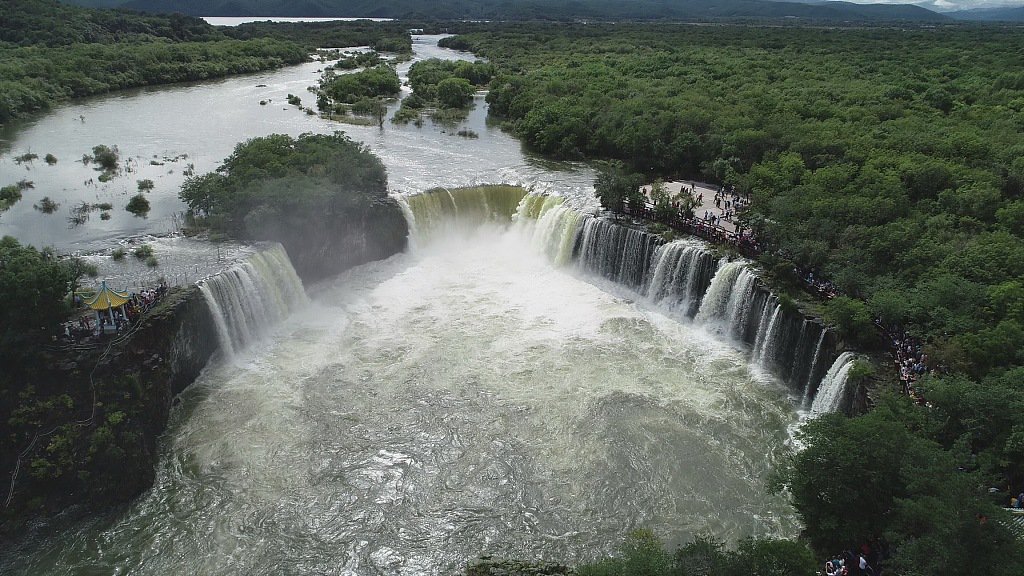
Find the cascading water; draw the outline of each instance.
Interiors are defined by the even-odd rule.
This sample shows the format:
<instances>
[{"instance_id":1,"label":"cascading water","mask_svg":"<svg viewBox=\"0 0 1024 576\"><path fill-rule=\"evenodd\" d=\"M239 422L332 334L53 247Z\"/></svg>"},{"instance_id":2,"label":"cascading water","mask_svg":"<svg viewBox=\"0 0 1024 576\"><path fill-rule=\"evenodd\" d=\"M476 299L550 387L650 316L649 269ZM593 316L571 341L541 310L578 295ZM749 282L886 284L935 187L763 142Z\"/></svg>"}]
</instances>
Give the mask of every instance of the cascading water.
<instances>
[{"instance_id":1,"label":"cascading water","mask_svg":"<svg viewBox=\"0 0 1024 576\"><path fill-rule=\"evenodd\" d=\"M646 291L648 299L654 303L675 310L679 310L685 315L691 317L696 314L702 297L707 290L717 265L716 259L702 242L682 240L669 243L659 247L654 257L655 263Z\"/></svg>"},{"instance_id":2,"label":"cascading water","mask_svg":"<svg viewBox=\"0 0 1024 576\"><path fill-rule=\"evenodd\" d=\"M723 258L708 288L701 301L696 317L699 322L706 323L717 322L736 327L738 319L744 315L750 300L744 298L754 275L748 271L746 263L739 261L728 261Z\"/></svg>"},{"instance_id":3,"label":"cascading water","mask_svg":"<svg viewBox=\"0 0 1024 576\"><path fill-rule=\"evenodd\" d=\"M482 186L469 188L441 189L400 199L414 235L422 240L440 232L480 225L485 222L514 223L517 230L528 238L534 249L559 266L574 262L579 269L633 289L658 307L696 320L751 346L751 360L772 371L808 397L812 387L821 377L819 366L826 331L823 326L785 312L779 300L764 288L748 261L719 258L702 241L680 240L664 244L658 235L574 210L559 196L526 193L522 188L503 186Z\"/></svg>"},{"instance_id":4,"label":"cascading water","mask_svg":"<svg viewBox=\"0 0 1024 576\"><path fill-rule=\"evenodd\" d=\"M406 573L451 573L481 553L513 557L525 550L572 564L580 551L610 552L626 524L644 526L678 540L700 528L733 540L751 534L792 534L799 529L782 497L736 498L763 489L763 480L788 449L781 440L796 414L785 392L762 370L751 370L750 354L686 322L676 322L552 267L563 262L631 287L657 305L686 302L702 321L722 325L724 334L752 345L760 333L763 356L783 355L794 338L799 355L828 356L819 323L802 327L782 311L745 262L727 262L695 241L662 245L660 238L569 209L557 199L527 196L513 208L454 190L402 203L414 233L431 247L355 268L317 290L315 308L287 333L271 333L251 363L214 363L186 398L180 420L169 430L156 486L100 534L72 535L37 562L17 574L76 573L90 569L137 574L285 572ZM203 284L229 354L296 305L286 293L305 299L282 248L275 247ZM475 223L482 224L468 243L463 232ZM803 362L788 356L774 366ZM456 242L436 237L454 231ZM522 249L524 236L538 250Z\"/></svg>"},{"instance_id":5,"label":"cascading water","mask_svg":"<svg viewBox=\"0 0 1024 576\"><path fill-rule=\"evenodd\" d=\"M640 290L644 285L655 252L661 243L660 238L643 230L639 230L598 218L590 218L584 223L581 236L577 244L576 259L578 266L586 271L636 290Z\"/></svg>"},{"instance_id":6,"label":"cascading water","mask_svg":"<svg viewBox=\"0 0 1024 576\"><path fill-rule=\"evenodd\" d=\"M840 409L846 393L848 375L858 358L853 352L843 352L835 361L822 380L811 406L811 415L818 415L836 411Z\"/></svg>"},{"instance_id":7,"label":"cascading water","mask_svg":"<svg viewBox=\"0 0 1024 576\"><path fill-rule=\"evenodd\" d=\"M764 479L788 449L780 440L796 414L782 390L748 363L748 355L687 323L675 322L559 271L520 243L511 219L523 194L463 193L439 188L437 199L398 198L421 247L453 230L457 240L360 266L318 288L312 313L262 340L251 363L214 362L187 394L163 440L156 485L131 504L13 559L0 553L0 572L20 575L97 573L142 575L272 573L421 574L454 573L478 555L542 557L571 565L614 550L625 527L645 527L674 542L704 530L730 542L749 535L794 536L800 528L783 496L763 494ZM588 194L593 173L585 169L554 173L519 155L519 143L483 126L484 102L477 98L480 141L471 147L437 129L397 127L386 134L353 126L387 161L393 185L408 193L450 182L466 184L509 171L511 182L538 171L562 194L568 177L579 195ZM556 263L570 263L592 216L555 205L557 200L537 199L532 208L531 234L545 221L545 240ZM258 271L247 269L203 286L223 314L260 297ZM502 222L508 230L482 225L478 242L462 242L462 222ZM765 290L752 290L748 324L754 325L765 305ZM229 135L208 155L222 158L238 138ZM220 316L228 343L238 317ZM694 309L707 286L688 289ZM117 95L109 113L123 114L123 96ZM717 257L707 253L708 281L717 267ZM639 268L656 268L653 248ZM161 102L182 100L177 87ZM306 68L290 82L310 75Z\"/></svg>"},{"instance_id":8,"label":"cascading water","mask_svg":"<svg viewBox=\"0 0 1024 576\"><path fill-rule=\"evenodd\" d=\"M812 384L815 380L815 376L818 368L820 356L827 332L826 330L822 329L819 337L815 346L811 362L810 367L804 387L802 406L806 407L811 400Z\"/></svg>"},{"instance_id":9,"label":"cascading water","mask_svg":"<svg viewBox=\"0 0 1024 576\"><path fill-rule=\"evenodd\" d=\"M270 327L286 317L299 306L307 302L306 294L286 252L280 244L275 244L224 271L201 282L199 286L214 318L223 352L229 356L253 342Z\"/></svg>"},{"instance_id":10,"label":"cascading water","mask_svg":"<svg viewBox=\"0 0 1024 576\"><path fill-rule=\"evenodd\" d=\"M408 221L414 245L428 242L431 238L469 228L477 227L486 222L509 223L528 192L521 187L505 185L487 185L459 188L444 188L429 190L419 194L396 197Z\"/></svg>"},{"instance_id":11,"label":"cascading water","mask_svg":"<svg viewBox=\"0 0 1024 576\"><path fill-rule=\"evenodd\" d=\"M543 212L536 224L536 228L532 235L534 247L547 255L551 262L559 266L567 264L571 260L576 242L585 221L592 218L564 205L560 204Z\"/></svg>"},{"instance_id":12,"label":"cascading water","mask_svg":"<svg viewBox=\"0 0 1024 576\"><path fill-rule=\"evenodd\" d=\"M780 332L782 307L775 298L770 298L770 306L765 306L762 316L762 321L760 322L753 352L754 360L762 365L773 358L775 353ZM768 318L767 323L763 319Z\"/></svg>"}]
</instances>

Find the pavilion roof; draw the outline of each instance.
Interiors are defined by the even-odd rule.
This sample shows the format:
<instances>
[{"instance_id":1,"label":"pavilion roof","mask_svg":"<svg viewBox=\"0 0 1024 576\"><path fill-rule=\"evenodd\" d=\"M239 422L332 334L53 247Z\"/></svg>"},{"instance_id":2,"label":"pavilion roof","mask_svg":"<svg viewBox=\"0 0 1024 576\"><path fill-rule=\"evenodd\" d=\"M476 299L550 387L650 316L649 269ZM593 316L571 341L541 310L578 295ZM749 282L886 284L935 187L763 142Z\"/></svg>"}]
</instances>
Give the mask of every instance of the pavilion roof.
<instances>
[{"instance_id":1,"label":"pavilion roof","mask_svg":"<svg viewBox=\"0 0 1024 576\"><path fill-rule=\"evenodd\" d=\"M117 291L107 286L106 282L103 281L98 291L92 298L85 301L86 305L95 310L105 310L122 306L130 300L130 294L126 291Z\"/></svg>"}]
</instances>

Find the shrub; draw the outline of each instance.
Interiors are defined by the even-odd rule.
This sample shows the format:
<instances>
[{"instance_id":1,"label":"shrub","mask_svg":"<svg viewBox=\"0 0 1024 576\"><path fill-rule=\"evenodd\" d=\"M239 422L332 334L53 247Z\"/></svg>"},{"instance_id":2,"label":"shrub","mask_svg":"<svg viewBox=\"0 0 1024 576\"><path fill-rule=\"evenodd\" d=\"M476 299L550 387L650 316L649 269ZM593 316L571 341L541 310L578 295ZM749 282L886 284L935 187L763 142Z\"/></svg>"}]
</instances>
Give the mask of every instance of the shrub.
<instances>
[{"instance_id":1,"label":"shrub","mask_svg":"<svg viewBox=\"0 0 1024 576\"><path fill-rule=\"evenodd\" d=\"M8 209L22 198L21 188L17 185L10 185L0 188L0 211Z\"/></svg>"},{"instance_id":2,"label":"shrub","mask_svg":"<svg viewBox=\"0 0 1024 576\"><path fill-rule=\"evenodd\" d=\"M463 78L447 78L438 83L436 87L436 94L438 102L443 108L460 108L469 104L475 91L474 86L467 80Z\"/></svg>"},{"instance_id":3,"label":"shrub","mask_svg":"<svg viewBox=\"0 0 1024 576\"><path fill-rule=\"evenodd\" d=\"M129 201L126 207L126 210L137 216L144 216L150 209L150 203L148 199L140 193L132 197Z\"/></svg>"},{"instance_id":4,"label":"shrub","mask_svg":"<svg viewBox=\"0 0 1024 576\"><path fill-rule=\"evenodd\" d=\"M60 205L52 200L47 196L42 198L39 203L32 206L37 210L46 214L52 214L58 209Z\"/></svg>"},{"instance_id":5,"label":"shrub","mask_svg":"<svg viewBox=\"0 0 1024 576\"><path fill-rule=\"evenodd\" d=\"M153 248L147 244L142 244L133 250L133 255L140 260L144 260L150 258L154 253Z\"/></svg>"},{"instance_id":6,"label":"shrub","mask_svg":"<svg viewBox=\"0 0 1024 576\"><path fill-rule=\"evenodd\" d=\"M852 343L865 347L873 347L878 345L878 337L869 311L866 305L861 301L844 296L839 296L826 302L824 308L824 315L826 320L836 327L842 337Z\"/></svg>"},{"instance_id":7,"label":"shrub","mask_svg":"<svg viewBox=\"0 0 1024 576\"><path fill-rule=\"evenodd\" d=\"M119 153L117 146L112 147L104 145L96 145L93 149L92 161L98 164L104 171L113 172L118 169Z\"/></svg>"}]
</instances>

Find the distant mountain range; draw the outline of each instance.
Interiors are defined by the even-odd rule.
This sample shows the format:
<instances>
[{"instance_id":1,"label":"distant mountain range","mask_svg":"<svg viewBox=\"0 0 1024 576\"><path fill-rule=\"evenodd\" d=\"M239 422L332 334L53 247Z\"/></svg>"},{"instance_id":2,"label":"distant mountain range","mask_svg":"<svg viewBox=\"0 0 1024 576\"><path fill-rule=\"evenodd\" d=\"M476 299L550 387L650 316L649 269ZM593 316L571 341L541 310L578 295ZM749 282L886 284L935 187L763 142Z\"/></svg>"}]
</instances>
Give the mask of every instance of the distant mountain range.
<instances>
[{"instance_id":1,"label":"distant mountain range","mask_svg":"<svg viewBox=\"0 0 1024 576\"><path fill-rule=\"evenodd\" d=\"M500 19L515 20L530 19L553 20L600 19L722 19L791 18L825 21L917 21L938 22L955 20L978 21L1024 21L1024 7L984 8L939 13L916 4L864 4L826 0L801 0L785 1L763 0L393 0L389 1L373 0L63 0L67 3L90 7L109 8L117 7L146 12L176 12L197 16L340 17L365 17L419 19Z\"/></svg>"},{"instance_id":2,"label":"distant mountain range","mask_svg":"<svg viewBox=\"0 0 1024 576\"><path fill-rule=\"evenodd\" d=\"M92 7L119 7L148 12L176 12L198 16L343 17L368 17L418 19L506 19L511 20L532 19L555 20L594 19L666 19L789 18L836 21L949 21L948 17L915 5L858 4L834 1L815 3L761 0L394 0L390 1L372 0L64 0L70 3Z\"/></svg>"},{"instance_id":3,"label":"distant mountain range","mask_svg":"<svg viewBox=\"0 0 1024 576\"><path fill-rule=\"evenodd\" d=\"M985 21L1024 22L1024 6L1017 7L984 8L965 10L949 13L949 15L956 19L972 21Z\"/></svg>"}]
</instances>

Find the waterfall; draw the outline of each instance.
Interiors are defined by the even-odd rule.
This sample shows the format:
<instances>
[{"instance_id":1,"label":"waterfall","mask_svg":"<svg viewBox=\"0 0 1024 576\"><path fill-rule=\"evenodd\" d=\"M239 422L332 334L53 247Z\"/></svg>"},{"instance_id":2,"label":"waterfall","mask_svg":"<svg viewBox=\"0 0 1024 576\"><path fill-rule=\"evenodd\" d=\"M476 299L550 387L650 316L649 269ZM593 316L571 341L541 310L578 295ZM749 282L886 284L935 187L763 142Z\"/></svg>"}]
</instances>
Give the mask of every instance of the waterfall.
<instances>
[{"instance_id":1,"label":"waterfall","mask_svg":"<svg viewBox=\"0 0 1024 576\"><path fill-rule=\"evenodd\" d=\"M308 302L303 287L283 247L279 244L275 244L224 271L201 282L199 287L209 307L215 321L222 350L229 356L258 339L266 330L286 317L300 305Z\"/></svg>"},{"instance_id":2,"label":"waterfall","mask_svg":"<svg viewBox=\"0 0 1024 576\"><path fill-rule=\"evenodd\" d=\"M773 372L809 400L812 387L821 377L826 330L823 326L785 308L779 299L766 289L749 261L718 258L705 242L689 238L666 243L659 236L629 224L583 213L567 205L564 197L531 193L514 186L478 186L465 188L437 189L416 195L398 198L408 221L413 245L440 233L471 229L486 222L507 223L556 267L572 262L576 268L636 291L650 303L677 315L691 318L750 346L752 361Z\"/></svg>"},{"instance_id":3,"label":"waterfall","mask_svg":"<svg viewBox=\"0 0 1024 576\"><path fill-rule=\"evenodd\" d=\"M843 352L835 361L822 380L811 406L811 415L818 415L839 410L846 394L847 378L858 357L852 352Z\"/></svg>"},{"instance_id":4,"label":"waterfall","mask_svg":"<svg viewBox=\"0 0 1024 576\"><path fill-rule=\"evenodd\" d=\"M734 335L746 342L754 342L759 332L759 328L763 324L768 302L767 293L758 290L758 277L747 265L743 265L735 280L726 305L726 313L725 320L732 330ZM756 318L760 320L756 323L752 322Z\"/></svg>"},{"instance_id":5,"label":"waterfall","mask_svg":"<svg viewBox=\"0 0 1024 576\"><path fill-rule=\"evenodd\" d=\"M527 192L521 187L505 185L487 185L459 188L440 188L409 196L398 196L397 199L407 220L414 245L418 245L440 234L475 228L487 222L494 222L506 224L511 222Z\"/></svg>"},{"instance_id":6,"label":"waterfall","mask_svg":"<svg viewBox=\"0 0 1024 576\"><path fill-rule=\"evenodd\" d=\"M804 388L802 405L807 406L810 401L811 387L817 371L822 347L827 331L822 329L814 350L806 382Z\"/></svg>"},{"instance_id":7,"label":"waterfall","mask_svg":"<svg viewBox=\"0 0 1024 576\"><path fill-rule=\"evenodd\" d=\"M638 291L642 289L655 252L661 243L661 238L645 231L617 224L600 218L588 218L583 225L582 234L578 243L576 261L580 268Z\"/></svg>"},{"instance_id":8,"label":"waterfall","mask_svg":"<svg viewBox=\"0 0 1024 576\"><path fill-rule=\"evenodd\" d=\"M655 253L653 270L646 291L648 299L652 302L681 312L690 317L696 314L702 297L707 290L717 264L714 256L702 242L681 240L660 246Z\"/></svg>"},{"instance_id":9,"label":"waterfall","mask_svg":"<svg viewBox=\"0 0 1024 576\"><path fill-rule=\"evenodd\" d=\"M572 258L574 246L582 225L583 220L590 218L577 211L558 202L555 206L544 209L533 232L532 242L536 250L544 252L554 265L564 265ZM528 195L523 203L532 198Z\"/></svg>"},{"instance_id":10,"label":"waterfall","mask_svg":"<svg viewBox=\"0 0 1024 576\"><path fill-rule=\"evenodd\" d=\"M521 199L516 208L516 219L521 221L527 219L538 220L549 210L564 203L564 198L559 196L535 194L528 194Z\"/></svg>"},{"instance_id":11,"label":"waterfall","mask_svg":"<svg viewBox=\"0 0 1024 576\"><path fill-rule=\"evenodd\" d=\"M696 319L704 323L719 322L738 339L751 343L751 337L755 337L761 332L757 330L765 321L768 313L765 299L759 295L757 275L749 269L748 262L742 260L729 262L723 259L713 277L696 313ZM756 315L761 321L751 327L751 322Z\"/></svg>"},{"instance_id":12,"label":"waterfall","mask_svg":"<svg viewBox=\"0 0 1024 576\"><path fill-rule=\"evenodd\" d=\"M741 262L729 262L723 258L708 288L701 301L696 319L704 323L714 320L720 320L725 317L736 280L745 267Z\"/></svg>"},{"instance_id":13,"label":"waterfall","mask_svg":"<svg viewBox=\"0 0 1024 576\"><path fill-rule=\"evenodd\" d=\"M764 366L769 362L774 359L778 340L780 339L782 306L773 298L772 306L765 306L762 315L762 319L759 324L753 354L754 360ZM769 309L771 309L771 314L766 324L764 319L768 316Z\"/></svg>"}]
</instances>

